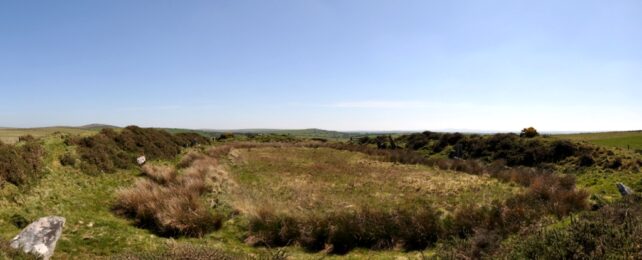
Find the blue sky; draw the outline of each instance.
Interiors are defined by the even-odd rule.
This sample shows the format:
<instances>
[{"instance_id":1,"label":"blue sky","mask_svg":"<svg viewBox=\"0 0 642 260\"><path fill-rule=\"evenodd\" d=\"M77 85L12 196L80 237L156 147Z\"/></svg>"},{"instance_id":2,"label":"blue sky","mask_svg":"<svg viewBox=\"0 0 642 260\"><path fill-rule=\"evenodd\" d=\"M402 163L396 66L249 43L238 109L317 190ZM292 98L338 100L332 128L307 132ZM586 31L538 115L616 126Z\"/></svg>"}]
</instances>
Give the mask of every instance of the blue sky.
<instances>
[{"instance_id":1,"label":"blue sky","mask_svg":"<svg viewBox=\"0 0 642 260\"><path fill-rule=\"evenodd\" d=\"M97 123L167 127L228 129L247 128L318 128L342 130L388 130L459 129L515 131L530 125L544 131L642 130L642 1L513 1L372 1L260 0L252 1L128 1L47 1L0 1L0 126L24 127Z\"/></svg>"}]
</instances>

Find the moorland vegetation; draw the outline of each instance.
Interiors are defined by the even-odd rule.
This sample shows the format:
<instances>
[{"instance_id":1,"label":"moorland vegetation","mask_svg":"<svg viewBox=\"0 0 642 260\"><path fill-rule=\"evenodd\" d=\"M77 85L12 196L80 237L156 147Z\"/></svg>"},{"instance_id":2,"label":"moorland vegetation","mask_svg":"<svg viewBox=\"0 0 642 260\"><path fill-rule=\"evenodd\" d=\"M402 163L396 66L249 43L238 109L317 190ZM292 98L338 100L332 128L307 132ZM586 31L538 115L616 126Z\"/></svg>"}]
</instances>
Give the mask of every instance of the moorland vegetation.
<instances>
[{"instance_id":1,"label":"moorland vegetation","mask_svg":"<svg viewBox=\"0 0 642 260\"><path fill-rule=\"evenodd\" d=\"M632 257L641 256L638 246L641 199L635 195L612 201L602 201L598 195L589 193L586 186L578 187L579 173L596 172L602 174L637 173L642 165L642 158L633 152L537 134L534 128L525 128L521 134L503 134L485 135L428 132L400 135L367 136L346 141L332 141L322 138L300 138L279 134L225 134L215 138L196 133L183 132L172 134L162 130L131 126L121 129L104 129L92 135L59 135L60 141L24 136L14 144L0 144L0 185L9 184L18 187L39 187L38 180L50 176L63 176L56 172L65 169L95 178L114 186L101 192L111 197L105 205L90 206L111 222L111 228L124 229L118 219L162 238L185 239L177 246L166 247L155 256L182 257L213 254L228 257L242 256L256 259L248 254L189 245L197 239L207 240L220 234L243 252L243 244L258 248L300 248L303 252L295 255L317 254L344 255L357 249L398 250L405 252L432 250L432 256L446 258L548 258L562 256L585 259ZM16 203L29 207L17 193L0 200L11 207ZM123 183L113 180L108 175L127 176L127 172L140 172ZM472 202L469 195L473 191L491 198ZM128 259L142 259L146 254L126 253L121 257ZM285 252L278 250L267 258L284 259ZM139 167L135 159L145 155L149 162ZM441 183L446 191L438 190L428 183ZM15 218L8 213L0 211L0 216ZM339 204L335 202L347 198L349 203ZM62 250L73 250L63 244Z\"/></svg>"}]
</instances>

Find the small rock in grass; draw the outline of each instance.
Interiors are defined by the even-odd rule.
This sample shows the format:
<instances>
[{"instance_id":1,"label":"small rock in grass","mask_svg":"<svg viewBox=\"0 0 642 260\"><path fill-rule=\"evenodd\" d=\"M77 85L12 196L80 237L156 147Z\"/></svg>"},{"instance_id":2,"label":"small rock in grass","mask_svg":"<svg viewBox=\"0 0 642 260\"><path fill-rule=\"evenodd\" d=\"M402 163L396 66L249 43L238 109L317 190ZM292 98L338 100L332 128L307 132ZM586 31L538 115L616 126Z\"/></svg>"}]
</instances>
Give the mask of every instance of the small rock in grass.
<instances>
[{"instance_id":1,"label":"small rock in grass","mask_svg":"<svg viewBox=\"0 0 642 260\"><path fill-rule=\"evenodd\" d=\"M136 159L138 164L138 165L142 165L146 162L146 158L145 156L141 156Z\"/></svg>"},{"instance_id":2,"label":"small rock in grass","mask_svg":"<svg viewBox=\"0 0 642 260\"><path fill-rule=\"evenodd\" d=\"M634 193L634 191L630 188L622 183L617 183L616 185L618 189L622 196L626 196Z\"/></svg>"}]
</instances>

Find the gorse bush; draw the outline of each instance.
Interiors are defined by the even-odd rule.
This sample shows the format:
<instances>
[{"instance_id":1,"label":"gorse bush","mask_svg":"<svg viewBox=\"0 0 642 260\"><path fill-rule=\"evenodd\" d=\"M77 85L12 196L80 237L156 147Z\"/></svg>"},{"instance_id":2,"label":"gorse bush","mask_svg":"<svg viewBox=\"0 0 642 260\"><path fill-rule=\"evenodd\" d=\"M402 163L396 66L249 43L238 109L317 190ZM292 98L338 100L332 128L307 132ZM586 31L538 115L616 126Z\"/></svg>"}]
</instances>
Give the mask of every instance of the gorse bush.
<instances>
[{"instance_id":1,"label":"gorse bush","mask_svg":"<svg viewBox=\"0 0 642 260\"><path fill-rule=\"evenodd\" d=\"M44 154L44 150L37 140L32 139L17 145L12 145L0 144L0 186L4 180L5 181L17 185L22 185L41 176L43 172L43 165L42 158Z\"/></svg>"},{"instance_id":2,"label":"gorse bush","mask_svg":"<svg viewBox=\"0 0 642 260\"><path fill-rule=\"evenodd\" d=\"M220 228L222 221L221 217L210 212L201 200L201 195L207 192L206 177L206 172L200 171L192 171L187 174L178 176L175 170L166 166L151 166L145 165L142 172L149 178L138 179L132 187L118 191L116 203L113 208L117 214L133 219L137 225L151 230L160 235L172 237L179 236L186 236L199 237L213 230Z\"/></svg>"},{"instance_id":3,"label":"gorse bush","mask_svg":"<svg viewBox=\"0 0 642 260\"><path fill-rule=\"evenodd\" d=\"M534 128L533 127L529 127L523 129L520 134L520 137L531 138L538 136L540 136L539 135L538 131Z\"/></svg>"},{"instance_id":4,"label":"gorse bush","mask_svg":"<svg viewBox=\"0 0 642 260\"><path fill-rule=\"evenodd\" d=\"M83 162L82 167L87 172L113 172L118 169L125 169L134 165L136 156L145 155L149 160L166 159L171 159L180 154L182 148L209 143L209 139L194 133L181 133L173 135L165 131L151 128L142 128L134 126L128 126L118 133L112 129L104 129L99 133L92 136L72 139L67 143L76 144L78 147L78 152Z\"/></svg>"}]
</instances>

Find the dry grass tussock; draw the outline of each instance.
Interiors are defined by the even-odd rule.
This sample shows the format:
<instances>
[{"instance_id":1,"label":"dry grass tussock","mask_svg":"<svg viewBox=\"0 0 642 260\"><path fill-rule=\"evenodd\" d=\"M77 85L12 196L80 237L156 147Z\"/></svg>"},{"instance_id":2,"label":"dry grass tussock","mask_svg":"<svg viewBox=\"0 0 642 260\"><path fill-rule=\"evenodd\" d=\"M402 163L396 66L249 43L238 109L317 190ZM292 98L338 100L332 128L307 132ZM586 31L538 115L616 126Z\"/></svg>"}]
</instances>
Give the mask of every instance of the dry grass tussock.
<instances>
[{"instance_id":1,"label":"dry grass tussock","mask_svg":"<svg viewBox=\"0 0 642 260\"><path fill-rule=\"evenodd\" d=\"M147 164L142 167L142 171L144 175L148 177L154 181L161 184L167 184L172 182L176 179L177 175L177 171L171 167L155 165Z\"/></svg>"},{"instance_id":2,"label":"dry grass tussock","mask_svg":"<svg viewBox=\"0 0 642 260\"><path fill-rule=\"evenodd\" d=\"M117 194L117 201L114 207L115 212L134 220L138 226L144 227L164 236L182 236L180 235L199 237L213 230L220 228L223 218L213 213L204 205L202 195L212 191L212 181L210 177L216 174L212 167L216 167L216 161L212 159L202 159L195 162L181 174L177 173L175 169L167 166L144 166L143 171L147 178L141 178L131 187L120 190Z\"/></svg>"}]
</instances>

